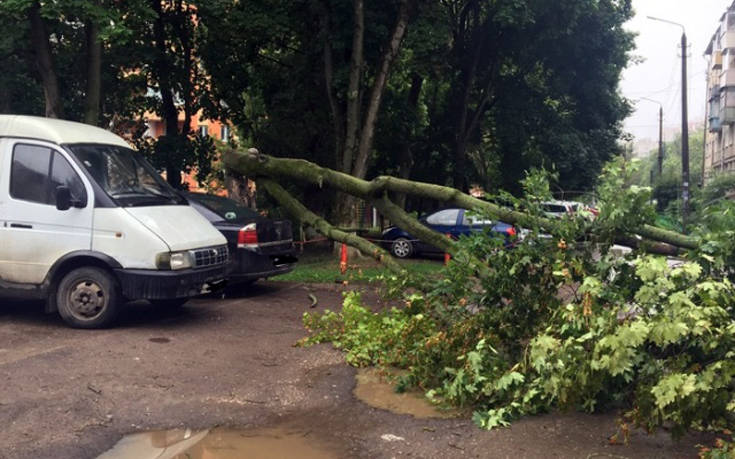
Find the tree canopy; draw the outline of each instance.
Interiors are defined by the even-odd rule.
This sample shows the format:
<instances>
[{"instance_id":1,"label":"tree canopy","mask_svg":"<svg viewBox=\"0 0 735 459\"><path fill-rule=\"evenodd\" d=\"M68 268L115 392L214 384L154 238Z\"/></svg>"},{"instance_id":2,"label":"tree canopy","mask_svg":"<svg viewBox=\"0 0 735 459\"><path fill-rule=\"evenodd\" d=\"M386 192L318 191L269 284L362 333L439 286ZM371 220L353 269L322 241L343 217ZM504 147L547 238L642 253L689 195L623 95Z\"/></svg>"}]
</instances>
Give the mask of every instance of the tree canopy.
<instances>
[{"instance_id":1,"label":"tree canopy","mask_svg":"<svg viewBox=\"0 0 735 459\"><path fill-rule=\"evenodd\" d=\"M186 117L202 109L206 116L232 121L243 140L274 156L304 158L364 179L385 173L465 189L476 183L488 190L518 190L518 183L528 168L542 166L558 170L560 188L579 190L590 189L604 162L617 154L622 122L631 107L618 91L618 83L634 46L632 34L622 28L632 14L631 0L375 0L367 3L362 0L192 0L134 0L94 2L90 0L7 0L0 5L0 21L14 24L0 42L0 58L5 66L18 70L0 75L0 111L55 116L102 125L139 118L146 111L158 112L167 125L167 139L155 150L159 165L170 172L192 166L198 157L188 127L175 125L175 116L183 112Z\"/></svg>"}]
</instances>

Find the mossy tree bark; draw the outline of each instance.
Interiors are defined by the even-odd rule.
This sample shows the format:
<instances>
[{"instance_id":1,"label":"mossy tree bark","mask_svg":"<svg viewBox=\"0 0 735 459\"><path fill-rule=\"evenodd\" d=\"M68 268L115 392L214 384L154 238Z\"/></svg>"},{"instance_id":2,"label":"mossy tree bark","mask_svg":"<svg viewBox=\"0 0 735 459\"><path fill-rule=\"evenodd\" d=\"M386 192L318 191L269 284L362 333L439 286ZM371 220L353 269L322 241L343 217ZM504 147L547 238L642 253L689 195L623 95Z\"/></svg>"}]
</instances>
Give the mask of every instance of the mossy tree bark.
<instances>
[{"instance_id":1,"label":"mossy tree bark","mask_svg":"<svg viewBox=\"0 0 735 459\"><path fill-rule=\"evenodd\" d=\"M336 228L327 221L310 211L275 181L271 179L261 178L256 182L292 215L298 216L299 220L311 226L321 234L330 239L347 244L358 249L364 254L371 256L395 273L401 273L405 270L382 248L357 235L345 232Z\"/></svg>"},{"instance_id":2,"label":"mossy tree bark","mask_svg":"<svg viewBox=\"0 0 735 459\"><path fill-rule=\"evenodd\" d=\"M558 232L557 224L554 220L531 216L522 212L504 208L495 204L475 198L456 189L438 185L382 176L370 181L360 179L345 173L322 167L303 159L276 158L261 154L254 149L244 153L232 151L225 154L224 159L226 166L249 176L291 180L323 187L327 186L356 197L371 201L384 214L422 240L449 252L453 253L453 243L439 234L425 227L389 200L386 195L387 192L402 193L433 199L462 208L471 209L484 213L510 224L528 227L537 226L552 233ZM683 249L695 249L698 245L698 239L648 225L640 227L631 232L653 243L663 243ZM620 235L620 239L631 240L632 235ZM657 244L661 252L669 253L667 248Z\"/></svg>"}]
</instances>

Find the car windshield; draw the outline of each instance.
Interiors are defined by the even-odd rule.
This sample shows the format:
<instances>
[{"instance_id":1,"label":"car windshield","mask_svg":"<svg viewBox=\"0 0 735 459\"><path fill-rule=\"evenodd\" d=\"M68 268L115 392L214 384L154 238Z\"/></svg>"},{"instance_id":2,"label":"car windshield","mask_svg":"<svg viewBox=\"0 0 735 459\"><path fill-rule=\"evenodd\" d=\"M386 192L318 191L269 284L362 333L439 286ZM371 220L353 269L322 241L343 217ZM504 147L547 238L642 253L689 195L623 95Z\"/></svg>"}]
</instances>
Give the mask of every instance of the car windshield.
<instances>
[{"instance_id":1,"label":"car windshield","mask_svg":"<svg viewBox=\"0 0 735 459\"><path fill-rule=\"evenodd\" d=\"M235 201L227 198L218 196L198 193L189 193L187 196L193 201L195 201L221 217L220 220L236 223L247 223L262 218L257 212L247 207L242 206ZM209 216L207 218L213 221Z\"/></svg>"},{"instance_id":2,"label":"car windshield","mask_svg":"<svg viewBox=\"0 0 735 459\"><path fill-rule=\"evenodd\" d=\"M566 213L567 211L566 207L562 206L563 205L551 204L544 204L543 203L542 208L545 212L556 213Z\"/></svg>"},{"instance_id":3,"label":"car windshield","mask_svg":"<svg viewBox=\"0 0 735 459\"><path fill-rule=\"evenodd\" d=\"M180 204L185 205L186 201L170 186L166 183L149 163L141 156L131 149L109 145L75 145L68 147L97 183L118 205L126 207L133 206L146 206Z\"/></svg>"}]
</instances>

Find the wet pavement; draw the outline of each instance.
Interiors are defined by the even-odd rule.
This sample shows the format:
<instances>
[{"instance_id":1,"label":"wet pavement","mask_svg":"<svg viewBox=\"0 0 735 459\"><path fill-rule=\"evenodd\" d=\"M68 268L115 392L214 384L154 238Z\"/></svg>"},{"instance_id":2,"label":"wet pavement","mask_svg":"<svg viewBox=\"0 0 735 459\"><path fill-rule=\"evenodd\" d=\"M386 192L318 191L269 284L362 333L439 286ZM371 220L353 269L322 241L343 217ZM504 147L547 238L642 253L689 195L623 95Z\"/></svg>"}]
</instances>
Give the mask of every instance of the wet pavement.
<instances>
[{"instance_id":1,"label":"wet pavement","mask_svg":"<svg viewBox=\"0 0 735 459\"><path fill-rule=\"evenodd\" d=\"M335 459L339 456L326 448L321 447L310 431L297 429L277 429L239 430L217 428L193 432L191 429L179 429L131 434L123 438L109 451L100 455L99 459L235 459L241 458L260 459L292 458L307 459Z\"/></svg>"},{"instance_id":2,"label":"wet pavement","mask_svg":"<svg viewBox=\"0 0 735 459\"><path fill-rule=\"evenodd\" d=\"M43 315L40 304L0 301L0 458L93 458L127 444L145 445L156 450L187 446L189 457L304 457L312 452L319 457L493 457L534 458L559 457L694 457L697 437L674 443L664 431L652 436L633 431L629 446L609 446L607 438L615 432L615 415L556 414L525 418L508 429L480 432L467 417L445 419L393 413L406 404L390 397L390 387L369 378L356 385L357 370L346 365L340 353L326 344L303 349L292 345L305 335L300 318L305 311L340 308L342 286L308 286L276 282L258 284L238 297L197 299L179 311L161 310L142 303L128 308L116 329L93 331L67 329L56 316ZM423 407L433 410L419 395L402 394ZM310 293L318 297L317 309L311 309ZM378 300L368 291L364 297L373 305ZM133 453L109 457L149 457ZM276 455L258 456L260 450Z\"/></svg>"}]
</instances>

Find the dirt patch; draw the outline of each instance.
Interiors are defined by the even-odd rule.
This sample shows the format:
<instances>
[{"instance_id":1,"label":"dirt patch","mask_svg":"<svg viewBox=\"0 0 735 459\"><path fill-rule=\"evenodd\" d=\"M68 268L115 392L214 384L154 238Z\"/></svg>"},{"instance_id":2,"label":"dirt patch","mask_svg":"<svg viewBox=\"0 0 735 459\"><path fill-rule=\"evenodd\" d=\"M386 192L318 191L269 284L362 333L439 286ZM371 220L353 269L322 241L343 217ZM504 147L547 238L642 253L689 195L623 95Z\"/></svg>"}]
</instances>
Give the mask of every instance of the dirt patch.
<instances>
[{"instance_id":1,"label":"dirt patch","mask_svg":"<svg viewBox=\"0 0 735 459\"><path fill-rule=\"evenodd\" d=\"M188 429L178 429L137 433L124 437L109 451L101 455L98 459L122 459L145 458L168 459L236 459L240 458L261 459L278 459L291 457L305 459L335 459L339 456L320 444L313 434L309 431L281 428L250 430L238 430L216 428L207 430L195 431Z\"/></svg>"},{"instance_id":2,"label":"dirt patch","mask_svg":"<svg viewBox=\"0 0 735 459\"><path fill-rule=\"evenodd\" d=\"M696 443L711 443L711 439L689 436L675 443L665 430L652 435L633 430L629 445L611 446L607 438L616 431L616 412L593 416L577 413L530 416L513 423L511 427L488 432L479 430L468 416L454 419L420 418L371 407L354 396L356 370L344 363L344 355L327 344L304 348L292 346L306 334L301 321L304 312L341 309L343 287L274 283L258 283L238 297L196 299L177 311L140 304L126 308L118 328L92 331L68 329L57 316L44 315L40 304L0 301L0 459L93 458L109 450L128 434L190 428L192 433L223 426L223 431L267 434L271 428L289 440L288 434L303 435L306 442L343 458L452 458L456 457L509 458L577 458L602 457L689 458L696 455ZM362 295L367 306L385 307L367 287ZM317 295L320 303L312 310L309 294ZM150 339L167 338L169 342Z\"/></svg>"}]
</instances>

